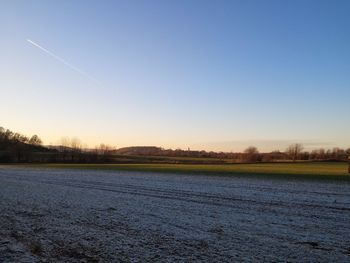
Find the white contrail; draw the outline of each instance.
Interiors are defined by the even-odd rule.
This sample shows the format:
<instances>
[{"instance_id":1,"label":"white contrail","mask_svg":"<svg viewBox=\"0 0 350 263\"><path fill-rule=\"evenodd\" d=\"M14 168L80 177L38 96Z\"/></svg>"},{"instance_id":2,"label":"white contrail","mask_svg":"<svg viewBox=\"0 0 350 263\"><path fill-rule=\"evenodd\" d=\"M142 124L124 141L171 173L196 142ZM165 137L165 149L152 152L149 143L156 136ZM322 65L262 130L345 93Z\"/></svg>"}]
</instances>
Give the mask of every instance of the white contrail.
<instances>
[{"instance_id":1,"label":"white contrail","mask_svg":"<svg viewBox=\"0 0 350 263\"><path fill-rule=\"evenodd\" d=\"M100 82L94 78L90 76L86 73L73 65L69 63L62 58L56 55L38 44L33 41L29 39L27 39L27 43L28 41L29 43L43 51L49 55L62 63L72 69L88 78L98 84L100 84Z\"/></svg>"}]
</instances>

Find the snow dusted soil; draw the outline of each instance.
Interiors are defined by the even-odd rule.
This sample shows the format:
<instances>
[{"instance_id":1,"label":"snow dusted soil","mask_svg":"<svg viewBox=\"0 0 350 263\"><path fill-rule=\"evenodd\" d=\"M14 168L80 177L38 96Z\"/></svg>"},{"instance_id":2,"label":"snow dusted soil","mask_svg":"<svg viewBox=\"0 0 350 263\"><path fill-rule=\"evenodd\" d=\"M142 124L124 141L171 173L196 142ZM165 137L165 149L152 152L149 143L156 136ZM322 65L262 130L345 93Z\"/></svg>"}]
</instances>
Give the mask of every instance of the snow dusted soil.
<instances>
[{"instance_id":1,"label":"snow dusted soil","mask_svg":"<svg viewBox=\"0 0 350 263\"><path fill-rule=\"evenodd\" d=\"M129 172L122 172L41 169L0 166L0 262L195 262L350 262L350 182L311 181L286 179L282 180L244 176L229 177Z\"/></svg>"}]
</instances>

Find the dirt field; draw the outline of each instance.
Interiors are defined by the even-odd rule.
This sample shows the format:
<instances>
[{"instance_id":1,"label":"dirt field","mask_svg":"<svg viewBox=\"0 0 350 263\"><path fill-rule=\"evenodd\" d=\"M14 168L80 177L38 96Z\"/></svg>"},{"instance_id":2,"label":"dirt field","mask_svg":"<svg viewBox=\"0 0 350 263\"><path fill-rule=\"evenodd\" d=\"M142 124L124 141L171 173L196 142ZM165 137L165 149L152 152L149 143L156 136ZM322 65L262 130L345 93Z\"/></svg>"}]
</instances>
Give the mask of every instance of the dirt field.
<instances>
[{"instance_id":1,"label":"dirt field","mask_svg":"<svg viewBox=\"0 0 350 263\"><path fill-rule=\"evenodd\" d=\"M226 177L117 171L69 170L24 168L1 166L0 174L0 262L211 262L350 262L350 181L340 181L263 178L244 176Z\"/></svg>"}]
</instances>

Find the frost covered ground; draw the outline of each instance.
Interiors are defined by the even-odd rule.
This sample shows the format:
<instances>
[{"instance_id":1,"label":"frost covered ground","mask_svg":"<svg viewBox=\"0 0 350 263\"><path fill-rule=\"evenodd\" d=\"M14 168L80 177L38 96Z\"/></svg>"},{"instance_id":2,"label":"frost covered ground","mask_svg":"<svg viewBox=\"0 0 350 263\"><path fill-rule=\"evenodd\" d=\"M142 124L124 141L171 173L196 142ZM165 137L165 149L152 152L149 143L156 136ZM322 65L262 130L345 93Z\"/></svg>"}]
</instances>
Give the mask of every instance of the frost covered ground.
<instances>
[{"instance_id":1,"label":"frost covered ground","mask_svg":"<svg viewBox=\"0 0 350 263\"><path fill-rule=\"evenodd\" d=\"M310 181L286 179L282 180L244 176L226 177L130 172L119 172L22 168L2 166L0 170L0 262L182 262L344 262L350 262L350 182Z\"/></svg>"}]
</instances>

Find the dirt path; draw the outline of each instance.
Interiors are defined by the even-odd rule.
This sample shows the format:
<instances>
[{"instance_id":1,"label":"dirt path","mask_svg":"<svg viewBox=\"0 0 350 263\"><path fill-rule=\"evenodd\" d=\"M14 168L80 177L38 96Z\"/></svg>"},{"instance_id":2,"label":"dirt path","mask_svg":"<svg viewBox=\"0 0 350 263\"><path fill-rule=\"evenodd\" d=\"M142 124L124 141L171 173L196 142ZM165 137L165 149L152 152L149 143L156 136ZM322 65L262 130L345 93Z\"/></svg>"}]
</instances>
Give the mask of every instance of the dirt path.
<instances>
[{"instance_id":1,"label":"dirt path","mask_svg":"<svg viewBox=\"0 0 350 263\"><path fill-rule=\"evenodd\" d=\"M188 262L192 261L213 262L231 262L236 260L247 262L265 261L318 262L350 262L350 184L343 182L319 182L232 177L196 176L126 172L105 172L70 170L26 169L0 167L0 262L40 262L44 261L81 262Z\"/></svg>"}]
</instances>

